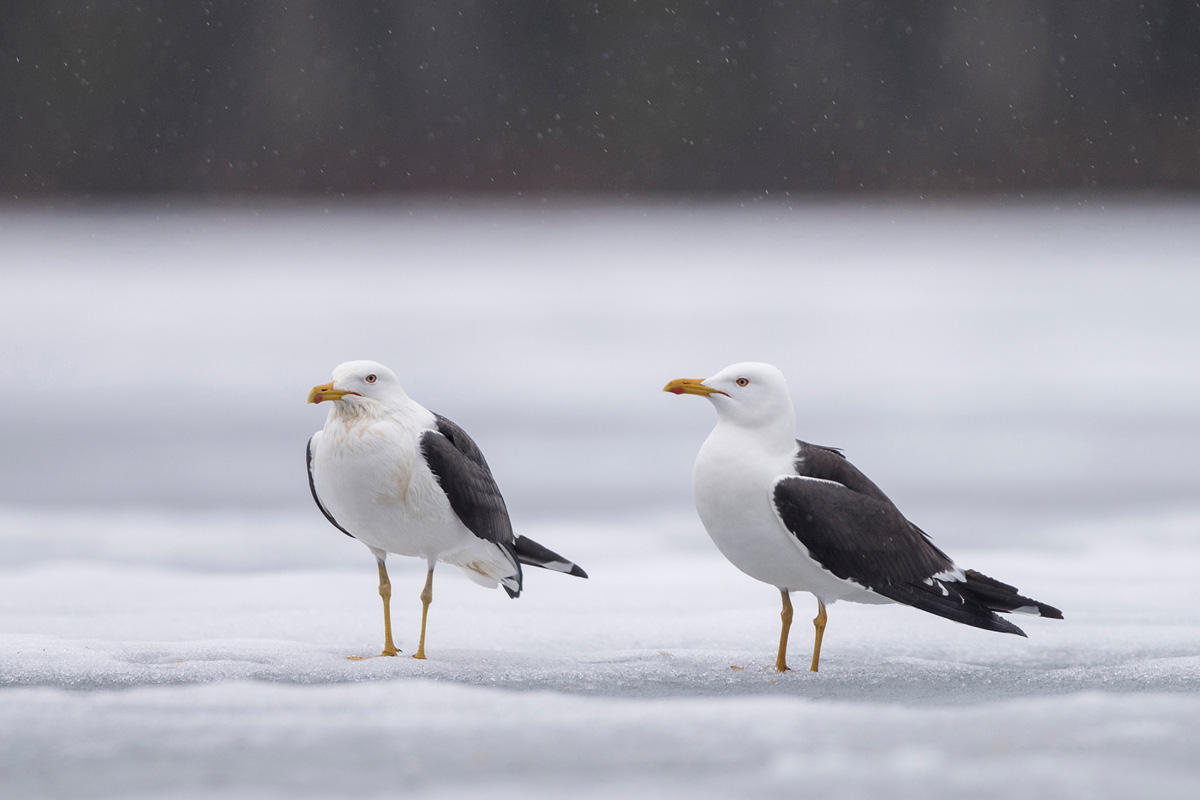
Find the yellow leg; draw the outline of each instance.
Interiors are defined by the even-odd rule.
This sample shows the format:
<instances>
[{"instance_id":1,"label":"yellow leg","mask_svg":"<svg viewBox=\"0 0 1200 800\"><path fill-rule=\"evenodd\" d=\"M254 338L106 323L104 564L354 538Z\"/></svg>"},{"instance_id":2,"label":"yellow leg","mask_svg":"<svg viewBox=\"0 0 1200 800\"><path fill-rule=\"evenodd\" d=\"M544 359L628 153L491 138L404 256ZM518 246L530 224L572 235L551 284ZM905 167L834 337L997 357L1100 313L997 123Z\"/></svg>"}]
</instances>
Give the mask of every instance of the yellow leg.
<instances>
[{"instance_id":1,"label":"yellow leg","mask_svg":"<svg viewBox=\"0 0 1200 800\"><path fill-rule=\"evenodd\" d=\"M423 605L421 630L418 648L413 657L417 659L425 659L424 647L426 630L427 614L433 598L433 576L434 570L432 564L428 571L426 583L420 597Z\"/></svg>"},{"instance_id":2,"label":"yellow leg","mask_svg":"<svg viewBox=\"0 0 1200 800\"><path fill-rule=\"evenodd\" d=\"M827 615L824 603L818 598L819 610L817 617L813 620L815 628L815 639L813 655L811 667L811 672L817 672L823 635L827 620Z\"/></svg>"},{"instance_id":3,"label":"yellow leg","mask_svg":"<svg viewBox=\"0 0 1200 800\"><path fill-rule=\"evenodd\" d=\"M776 669L781 673L789 670L786 661L786 655L789 632L793 617L793 609L787 589L781 589L782 605L781 618L782 624L779 648L776 665Z\"/></svg>"},{"instance_id":4,"label":"yellow leg","mask_svg":"<svg viewBox=\"0 0 1200 800\"><path fill-rule=\"evenodd\" d=\"M384 620L385 638L384 648L380 655L384 657L391 656L397 656L399 652L393 642L391 629L390 612L391 584L386 569L385 562L381 559L377 559L379 578L379 593L382 599ZM362 656L349 656L347 660L358 661L365 660L370 657Z\"/></svg>"},{"instance_id":5,"label":"yellow leg","mask_svg":"<svg viewBox=\"0 0 1200 800\"><path fill-rule=\"evenodd\" d=\"M390 615L391 586L384 560L378 560L379 581L379 593L383 601L385 636L385 644L381 656L398 656L398 651L393 642Z\"/></svg>"}]
</instances>

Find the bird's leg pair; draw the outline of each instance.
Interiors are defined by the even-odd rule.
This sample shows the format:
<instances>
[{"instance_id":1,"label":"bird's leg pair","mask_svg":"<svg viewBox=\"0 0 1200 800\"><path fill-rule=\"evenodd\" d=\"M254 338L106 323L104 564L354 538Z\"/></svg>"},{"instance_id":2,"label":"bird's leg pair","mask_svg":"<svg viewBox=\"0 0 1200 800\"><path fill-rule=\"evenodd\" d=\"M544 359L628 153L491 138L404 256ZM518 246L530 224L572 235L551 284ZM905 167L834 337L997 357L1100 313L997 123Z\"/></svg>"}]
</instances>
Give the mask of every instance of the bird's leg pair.
<instances>
[{"instance_id":1,"label":"bird's leg pair","mask_svg":"<svg viewBox=\"0 0 1200 800\"><path fill-rule=\"evenodd\" d=\"M776 665L776 669L781 672L789 670L786 661L786 654L789 632L793 617L793 610L788 589L781 589L782 605L781 617L782 625L779 648ZM815 641L810 671L817 672L818 668L821 645L827 617L824 603L818 598L819 611L817 616L814 620L815 632Z\"/></svg>"},{"instance_id":2,"label":"bird's leg pair","mask_svg":"<svg viewBox=\"0 0 1200 800\"><path fill-rule=\"evenodd\" d=\"M379 591L383 604L385 642L381 657L397 656L399 652L393 642L390 613L391 586L386 567L384 558L377 558L379 577ZM424 649L427 615L432 599L433 568L432 564L428 571L426 583L420 596L423 604L421 632L417 651L413 657L419 659L425 659ZM352 660L361 660L361 657L352 657Z\"/></svg>"}]
</instances>

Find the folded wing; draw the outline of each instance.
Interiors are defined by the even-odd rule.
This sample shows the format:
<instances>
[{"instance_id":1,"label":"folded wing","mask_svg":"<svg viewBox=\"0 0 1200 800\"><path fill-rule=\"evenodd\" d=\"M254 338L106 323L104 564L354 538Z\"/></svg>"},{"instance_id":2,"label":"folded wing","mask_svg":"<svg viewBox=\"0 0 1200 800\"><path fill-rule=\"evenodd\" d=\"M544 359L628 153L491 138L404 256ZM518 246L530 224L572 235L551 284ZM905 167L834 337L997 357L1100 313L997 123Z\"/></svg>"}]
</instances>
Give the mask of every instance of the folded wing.
<instances>
[{"instance_id":1,"label":"folded wing","mask_svg":"<svg viewBox=\"0 0 1200 800\"><path fill-rule=\"evenodd\" d=\"M841 579L852 581L882 596L958 622L990 630L1024 635L1020 628L996 615L995 611L1032 613L1061 619L1060 611L1017 594L1015 588L971 570L962 570L916 526L909 522L883 493L836 450L798 442L795 475L779 477L773 488L774 507L781 521L820 565Z\"/></svg>"}]
</instances>

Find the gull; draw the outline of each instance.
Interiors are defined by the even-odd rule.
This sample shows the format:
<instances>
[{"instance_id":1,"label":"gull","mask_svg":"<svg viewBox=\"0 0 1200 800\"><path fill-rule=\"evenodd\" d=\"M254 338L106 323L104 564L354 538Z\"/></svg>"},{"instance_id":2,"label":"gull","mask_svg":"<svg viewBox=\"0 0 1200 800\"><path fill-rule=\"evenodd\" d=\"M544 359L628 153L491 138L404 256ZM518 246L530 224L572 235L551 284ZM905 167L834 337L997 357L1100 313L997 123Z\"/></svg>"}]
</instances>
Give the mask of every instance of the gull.
<instances>
[{"instance_id":1,"label":"gull","mask_svg":"<svg viewBox=\"0 0 1200 800\"><path fill-rule=\"evenodd\" d=\"M514 536L506 505L480 449L458 425L410 400L393 371L375 361L351 361L334 368L332 381L313 387L308 396L308 403L332 401L324 428L310 438L307 449L308 480L314 501L327 520L341 532L363 543L377 559L380 595L383 601L385 639L381 656L396 656L399 652L393 643L390 615L391 586L385 565L388 553L425 559L428 569L422 600L421 634L415 658L424 659L427 615L432 601L434 567L440 561L457 567L473 582L491 588L501 584L510 597L517 598L523 588L523 564L587 578L582 568L525 536Z\"/></svg>"},{"instance_id":2,"label":"gull","mask_svg":"<svg viewBox=\"0 0 1200 800\"><path fill-rule=\"evenodd\" d=\"M1015 613L1062 619L1060 610L1018 594L1016 588L969 569L961 569L917 526L908 521L886 495L836 449L795 440L795 412L783 373L769 363L737 363L706 379L677 379L666 383L665 392L706 396L718 412L718 423L699 451L693 473L695 504L701 521L720 552L742 572L778 588L782 597L782 627L775 669L787 672L786 651L792 616L791 591L813 593L818 603L811 671L818 671L821 643L827 619L826 606L838 600L871 603L897 602L977 628L1025 636L1022 630L994 612Z\"/></svg>"}]
</instances>

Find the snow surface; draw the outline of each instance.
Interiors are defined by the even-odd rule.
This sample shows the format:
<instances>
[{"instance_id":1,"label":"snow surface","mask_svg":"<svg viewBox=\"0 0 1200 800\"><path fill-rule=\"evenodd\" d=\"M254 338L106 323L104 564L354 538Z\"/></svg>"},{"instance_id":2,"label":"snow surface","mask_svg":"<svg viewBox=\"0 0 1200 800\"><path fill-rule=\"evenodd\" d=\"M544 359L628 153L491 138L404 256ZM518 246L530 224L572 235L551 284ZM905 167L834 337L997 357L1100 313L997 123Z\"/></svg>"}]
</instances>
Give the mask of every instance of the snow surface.
<instances>
[{"instance_id":1,"label":"snow surface","mask_svg":"<svg viewBox=\"0 0 1200 800\"><path fill-rule=\"evenodd\" d=\"M98 515L96 529L114 545L80 560L23 558L0 573L0 794L6 797L281 796L717 797L742 796L919 797L931 791L987 797L1191 797L1200 789L1200 538L1200 518L1121 522L1083 551L982 550L955 553L961 562L998 575L1065 609L1064 622L1019 617L1030 639L973 630L896 606L832 605L821 673L772 671L778 622L777 594L725 564L692 520L648 520L640 524L536 525L527 532L577 558L592 574L588 582L534 570L519 601L475 586L449 568L438 571L426 662L406 658L351 661L344 656L374 654L382 644L374 570L366 550L306 515L264 527L260 535L282 555L276 567L245 570L234 547L196 567L179 567L197 537L224 545L228 530L255 535L241 518L110 520ZM422 565L393 558L393 613L399 647L411 653L418 624ZM798 594L791 663L803 668L811 646L810 599ZM31 521L55 529L63 518L49 511L41 520L4 515L0 537L5 557ZM337 550L334 567L314 568L287 552L292 541L313 552ZM1164 533L1148 549L1128 552L1120 536L1149 525ZM137 540L156 543L154 556L125 557ZM1186 543L1168 532L1190 530Z\"/></svg>"},{"instance_id":2,"label":"snow surface","mask_svg":"<svg viewBox=\"0 0 1200 800\"><path fill-rule=\"evenodd\" d=\"M1197 206L1125 203L1099 206L863 206L464 208L410 207L0 212L6 290L0 294L0 372L6 383L0 466L0 797L891 797L1200 797L1200 340ZM747 357L777 362L791 378L804 438L841 447L955 558L1065 610L1065 621L1016 617L1029 639L978 631L900 607L832 606L820 674L773 672L779 597L724 562L690 511L690 459L714 420L704 401L661 394L666 379L702 376ZM450 568L439 569L425 660L346 660L381 648L381 616L370 554L326 524L307 497L302 447L324 415L302 400L337 362L365 356L391 364L416 398L464 425L486 450L520 530L581 563L590 581L532 570L520 600L474 586ZM393 558L393 614L398 646L413 650L423 566ZM790 660L803 668L811 648L811 598L798 594Z\"/></svg>"}]
</instances>

